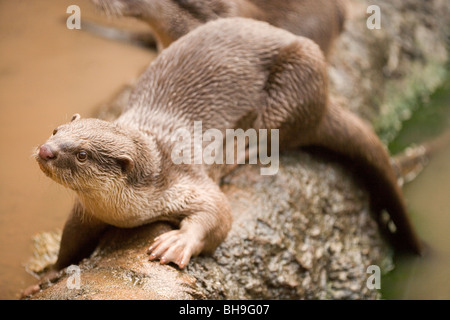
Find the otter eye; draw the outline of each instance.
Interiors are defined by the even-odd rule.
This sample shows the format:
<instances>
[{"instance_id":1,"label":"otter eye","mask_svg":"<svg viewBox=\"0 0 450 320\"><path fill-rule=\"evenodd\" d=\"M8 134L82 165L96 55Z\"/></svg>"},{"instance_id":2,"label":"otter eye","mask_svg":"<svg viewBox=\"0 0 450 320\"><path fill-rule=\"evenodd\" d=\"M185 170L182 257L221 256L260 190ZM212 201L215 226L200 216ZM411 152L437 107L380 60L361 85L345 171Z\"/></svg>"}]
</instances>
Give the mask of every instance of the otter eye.
<instances>
[{"instance_id":1,"label":"otter eye","mask_svg":"<svg viewBox=\"0 0 450 320\"><path fill-rule=\"evenodd\" d=\"M77 153L77 159L81 162L82 162L86 161L88 156L86 152L85 151L81 151Z\"/></svg>"},{"instance_id":2,"label":"otter eye","mask_svg":"<svg viewBox=\"0 0 450 320\"><path fill-rule=\"evenodd\" d=\"M58 131L58 129L54 129L53 131L53 135L55 135Z\"/></svg>"}]
</instances>

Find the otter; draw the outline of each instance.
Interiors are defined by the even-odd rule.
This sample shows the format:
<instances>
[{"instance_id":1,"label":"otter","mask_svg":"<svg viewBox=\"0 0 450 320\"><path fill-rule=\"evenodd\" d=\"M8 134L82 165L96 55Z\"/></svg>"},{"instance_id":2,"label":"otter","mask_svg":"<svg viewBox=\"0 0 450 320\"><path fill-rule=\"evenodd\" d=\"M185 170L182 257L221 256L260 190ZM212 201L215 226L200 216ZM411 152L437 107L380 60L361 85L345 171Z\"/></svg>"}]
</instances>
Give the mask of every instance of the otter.
<instances>
[{"instance_id":1,"label":"otter","mask_svg":"<svg viewBox=\"0 0 450 320\"><path fill-rule=\"evenodd\" d=\"M192 131L195 121L202 121L202 130L214 129L224 132L231 128L279 129L279 151L306 146L319 146L340 154L362 166L374 201L379 209L387 210L397 230L392 236L401 247L416 253L421 253L421 244L408 217L406 206L386 149L371 128L356 116L329 98L326 61L318 45L306 38L272 26L267 23L244 18L226 18L215 20L200 26L175 42L158 56L139 79L131 95L128 107L120 117L112 122L74 116L71 121L56 128L48 141L36 149L36 159L44 173L57 182L73 190L78 197L63 231L60 251L53 269L57 270L78 262L92 251L101 232L109 225L124 228L130 228L160 220L171 222L176 228L157 237L149 249L149 260L159 259L162 264L172 262L184 269L191 257L203 253L211 253L225 238L232 224L230 205L218 186L217 169L226 165L196 164L175 164L171 155L176 142L172 138L181 127Z\"/></svg>"},{"instance_id":2,"label":"otter","mask_svg":"<svg viewBox=\"0 0 450 320\"><path fill-rule=\"evenodd\" d=\"M326 56L328 56L335 38L342 32L346 16L346 0L336 0L332 1L326 0L91 0L97 7L108 15L115 15L133 17L140 19L149 24L156 39L157 48L161 50L167 47L173 42L195 28L211 20L227 17L244 17L264 21L298 35L310 38L318 44ZM87 27L97 33L101 29L90 23ZM142 38L139 34L137 38Z\"/></svg>"}]
</instances>

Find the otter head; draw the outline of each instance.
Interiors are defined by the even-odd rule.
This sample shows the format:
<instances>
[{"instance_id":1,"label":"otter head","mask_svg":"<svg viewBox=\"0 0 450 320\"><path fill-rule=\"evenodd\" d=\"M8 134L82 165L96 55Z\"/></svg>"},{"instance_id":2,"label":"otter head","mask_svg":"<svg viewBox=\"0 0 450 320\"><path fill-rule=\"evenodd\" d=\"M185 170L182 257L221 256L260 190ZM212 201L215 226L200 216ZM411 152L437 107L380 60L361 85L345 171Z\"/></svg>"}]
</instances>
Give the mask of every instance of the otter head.
<instances>
[{"instance_id":1,"label":"otter head","mask_svg":"<svg viewBox=\"0 0 450 320\"><path fill-rule=\"evenodd\" d=\"M153 166L146 165L150 170L139 168L139 162L146 161L155 163L149 159L151 151L148 146L148 142L139 131L122 127L117 124L95 119L81 119L77 113L69 123L57 127L47 142L37 148L35 156L40 167L45 174L57 182L80 193L95 193L95 191L109 191L117 187L122 183L132 184L143 183L155 174Z\"/></svg>"}]
</instances>

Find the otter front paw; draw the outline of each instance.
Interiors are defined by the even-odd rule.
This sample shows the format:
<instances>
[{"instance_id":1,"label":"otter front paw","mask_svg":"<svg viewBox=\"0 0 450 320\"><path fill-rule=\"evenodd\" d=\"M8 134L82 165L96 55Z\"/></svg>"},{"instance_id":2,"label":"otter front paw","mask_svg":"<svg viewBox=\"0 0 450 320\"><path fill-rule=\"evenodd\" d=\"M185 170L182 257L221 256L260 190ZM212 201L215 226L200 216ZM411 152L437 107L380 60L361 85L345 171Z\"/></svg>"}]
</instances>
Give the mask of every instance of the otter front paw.
<instances>
[{"instance_id":1,"label":"otter front paw","mask_svg":"<svg viewBox=\"0 0 450 320\"><path fill-rule=\"evenodd\" d=\"M155 238L153 243L148 250L148 254L150 254L150 260L160 259L160 264L165 264L171 262L177 264L180 268L184 268L188 263L191 257L200 253L203 247L202 241L185 231L178 230L174 230L163 234Z\"/></svg>"}]
</instances>

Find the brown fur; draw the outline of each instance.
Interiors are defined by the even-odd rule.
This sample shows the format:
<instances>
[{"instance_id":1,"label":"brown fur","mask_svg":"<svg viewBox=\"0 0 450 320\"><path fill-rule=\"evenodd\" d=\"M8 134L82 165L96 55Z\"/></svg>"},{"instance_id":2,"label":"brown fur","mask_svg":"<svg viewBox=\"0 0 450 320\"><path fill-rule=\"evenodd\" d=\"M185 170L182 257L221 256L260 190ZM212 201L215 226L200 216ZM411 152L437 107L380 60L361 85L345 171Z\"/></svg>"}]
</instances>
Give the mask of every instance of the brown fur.
<instances>
[{"instance_id":1,"label":"brown fur","mask_svg":"<svg viewBox=\"0 0 450 320\"><path fill-rule=\"evenodd\" d=\"M148 23L155 34L159 49L167 48L171 43L195 28L209 21L226 17L246 17L268 22L274 26L284 29L298 35L307 37L317 42L327 57L331 49L334 40L342 31L346 15L346 0L216 0L92 0L98 7L107 13L119 15L136 17Z\"/></svg>"},{"instance_id":2,"label":"brown fur","mask_svg":"<svg viewBox=\"0 0 450 320\"><path fill-rule=\"evenodd\" d=\"M123 227L132 227L158 220L168 220L181 227L160 236L150 248L151 259L160 258L162 263L171 261L184 268L191 255L212 251L222 242L231 226L230 206L215 181L215 167L207 165L176 165L171 161L170 154L174 143L170 138L179 127L192 129L194 121L202 121L203 131L213 128L223 131L240 127L280 129L280 148L285 149L311 145L323 146L365 166L374 199L378 199L380 208L388 210L397 228L400 241L410 250L420 252L420 245L409 222L402 196L386 151L377 137L363 122L328 99L326 62L318 46L311 41L265 23L243 18L229 18L210 22L196 29L169 47L155 60L141 77L131 97L127 111L112 123L94 119L77 119L59 127L41 150L51 150L54 157L47 159L37 156L40 165L50 177L72 189L77 193L78 199L70 219L65 228L57 268L61 268L81 257L79 252L96 237L92 232L101 230L107 224ZM83 150L88 154L87 160L77 161L77 154ZM79 244L77 234L92 234Z\"/></svg>"}]
</instances>

